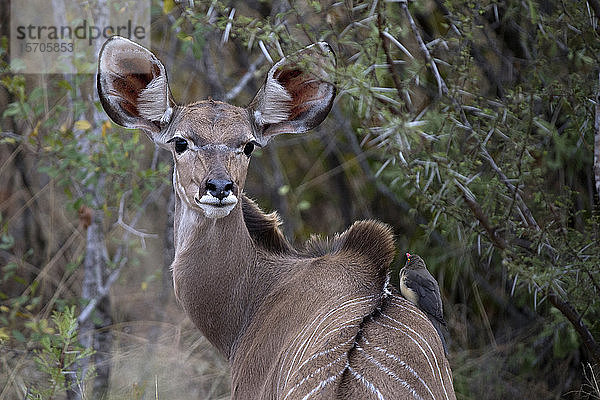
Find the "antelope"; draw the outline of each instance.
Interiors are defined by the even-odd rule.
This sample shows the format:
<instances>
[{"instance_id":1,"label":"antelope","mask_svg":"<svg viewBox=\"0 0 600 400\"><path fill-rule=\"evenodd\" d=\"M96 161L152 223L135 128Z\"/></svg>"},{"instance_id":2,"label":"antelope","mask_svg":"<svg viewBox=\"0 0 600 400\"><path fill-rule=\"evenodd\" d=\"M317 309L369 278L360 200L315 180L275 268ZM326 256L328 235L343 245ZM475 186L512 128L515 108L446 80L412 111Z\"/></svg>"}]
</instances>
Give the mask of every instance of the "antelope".
<instances>
[{"instance_id":1,"label":"antelope","mask_svg":"<svg viewBox=\"0 0 600 400\"><path fill-rule=\"evenodd\" d=\"M102 106L112 120L123 127L142 129L157 144L171 151L174 162L173 184L176 195L174 226L175 256L172 265L175 295L185 312L201 332L229 361L231 368L231 399L455 399L451 370L438 334L425 314L389 288L389 268L395 253L394 237L389 226L373 220L355 222L349 229L327 241L312 237L302 248L294 248L282 234L278 214L263 212L243 191L250 158L254 148L264 146L276 135L305 133L320 124L330 112L336 92L331 76L335 66L335 57L328 43L316 43L274 64L252 102L245 109L210 99L182 106L173 101L164 65L149 50L122 37L113 37L104 44L99 57L97 86Z\"/></svg>"}]
</instances>

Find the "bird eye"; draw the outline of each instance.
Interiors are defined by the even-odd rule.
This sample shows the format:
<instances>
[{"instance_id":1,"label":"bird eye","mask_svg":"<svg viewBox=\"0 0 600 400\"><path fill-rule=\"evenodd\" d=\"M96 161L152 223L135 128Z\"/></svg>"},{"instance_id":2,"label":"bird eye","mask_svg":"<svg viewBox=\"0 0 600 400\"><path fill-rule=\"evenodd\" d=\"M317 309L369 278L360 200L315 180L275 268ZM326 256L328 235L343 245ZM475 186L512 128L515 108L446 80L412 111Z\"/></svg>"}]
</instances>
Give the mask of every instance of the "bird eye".
<instances>
[{"instance_id":1,"label":"bird eye","mask_svg":"<svg viewBox=\"0 0 600 400\"><path fill-rule=\"evenodd\" d=\"M180 154L187 150L188 146L188 142L185 139L177 137L174 141L175 143L175 150L177 154Z\"/></svg>"},{"instance_id":2,"label":"bird eye","mask_svg":"<svg viewBox=\"0 0 600 400\"><path fill-rule=\"evenodd\" d=\"M255 145L253 141L246 143L246 145L244 147L243 151L246 156L250 157L251 153L254 151Z\"/></svg>"}]
</instances>

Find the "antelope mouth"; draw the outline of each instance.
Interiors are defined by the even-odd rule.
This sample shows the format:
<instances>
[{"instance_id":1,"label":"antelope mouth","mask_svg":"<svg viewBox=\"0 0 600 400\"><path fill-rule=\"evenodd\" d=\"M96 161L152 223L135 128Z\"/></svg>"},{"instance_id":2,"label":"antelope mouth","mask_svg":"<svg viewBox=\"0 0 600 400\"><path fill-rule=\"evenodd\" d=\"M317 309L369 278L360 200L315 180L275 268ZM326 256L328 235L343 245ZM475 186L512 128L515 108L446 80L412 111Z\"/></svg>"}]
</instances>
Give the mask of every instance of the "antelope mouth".
<instances>
[{"instance_id":1,"label":"antelope mouth","mask_svg":"<svg viewBox=\"0 0 600 400\"><path fill-rule=\"evenodd\" d=\"M221 199L218 198L209 194L206 194L201 197L194 199L197 205L204 211L205 215L209 218L221 218L227 216L235 207L238 201L237 197L235 195L231 194Z\"/></svg>"}]
</instances>

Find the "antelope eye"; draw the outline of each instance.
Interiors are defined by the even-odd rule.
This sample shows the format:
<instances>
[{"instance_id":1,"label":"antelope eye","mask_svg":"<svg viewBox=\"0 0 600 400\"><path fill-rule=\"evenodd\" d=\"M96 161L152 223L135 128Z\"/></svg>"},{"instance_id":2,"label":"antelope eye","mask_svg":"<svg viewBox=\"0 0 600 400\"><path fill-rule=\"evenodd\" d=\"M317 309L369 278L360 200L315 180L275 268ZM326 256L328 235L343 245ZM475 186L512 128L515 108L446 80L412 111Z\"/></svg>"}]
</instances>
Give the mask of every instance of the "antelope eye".
<instances>
[{"instance_id":1,"label":"antelope eye","mask_svg":"<svg viewBox=\"0 0 600 400\"><path fill-rule=\"evenodd\" d=\"M174 143L175 141L175 150L177 154L180 154L187 150L188 146L188 142L185 139L181 138L175 138Z\"/></svg>"},{"instance_id":2,"label":"antelope eye","mask_svg":"<svg viewBox=\"0 0 600 400\"><path fill-rule=\"evenodd\" d=\"M255 144L252 142L248 142L244 147L243 151L245 155L249 157L253 151L255 147Z\"/></svg>"}]
</instances>

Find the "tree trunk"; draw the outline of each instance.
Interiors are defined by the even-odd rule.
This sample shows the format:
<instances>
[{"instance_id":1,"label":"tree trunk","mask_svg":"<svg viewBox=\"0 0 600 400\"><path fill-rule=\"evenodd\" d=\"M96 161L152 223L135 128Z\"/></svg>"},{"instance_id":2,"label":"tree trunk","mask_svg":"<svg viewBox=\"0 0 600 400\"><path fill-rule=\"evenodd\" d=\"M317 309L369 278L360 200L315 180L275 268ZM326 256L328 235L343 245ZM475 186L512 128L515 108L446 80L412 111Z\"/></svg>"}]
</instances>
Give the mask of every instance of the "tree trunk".
<instances>
[{"instance_id":1,"label":"tree trunk","mask_svg":"<svg viewBox=\"0 0 600 400\"><path fill-rule=\"evenodd\" d=\"M93 185L84 185L87 192L92 195L91 204L86 204L92 217L86 233L86 253L83 265L83 276L81 297L85 305L95 298L98 302L91 316L80 323L79 330L80 344L87 348L92 347L96 352L90 359L83 360L75 366L75 371L82 371L79 376L69 376L67 394L68 400L80 400L85 398L85 379L93 367L94 375L92 389L92 398L99 399L106 397L110 379L110 355L112 347L112 334L108 328L112 323L110 298L107 294L98 300L110 271L108 263L109 258L104 237L103 214L101 210L104 203L104 189L105 173L101 172L96 175L97 184ZM100 122L107 118L93 106L95 99L95 77L91 76L78 86L77 97L85 100L89 107L83 114L74 116L76 120L85 119L94 127L92 132L79 132L80 151L85 154L92 154L97 151L95 143L89 140L90 136L100 137L101 133ZM107 0L98 0L91 12L97 26L108 26L110 5ZM57 22L65 11L64 1L56 0L53 3ZM99 52L102 43L95 41L95 55ZM87 171L88 176L96 173L93 171Z\"/></svg>"},{"instance_id":2,"label":"tree trunk","mask_svg":"<svg viewBox=\"0 0 600 400\"><path fill-rule=\"evenodd\" d=\"M113 323L110 314L110 298L106 295L97 305L94 315L83 322L80 326L80 344L86 348L91 347L97 351L92 357L96 375L93 384L93 399L101 399L106 393L110 376L110 367L109 356L112 345L112 333L105 328ZM92 212L93 217L90 225L87 229L86 242L86 255L84 261L84 275L82 285L82 299L89 302L97 296L107 275L107 255L104 238L101 212ZM85 388L78 382L71 382L71 387L68 393L69 400L79 400L84 397L82 392ZM77 370L81 370L80 379L83 381L90 370L90 360L86 359L77 366Z\"/></svg>"}]
</instances>

